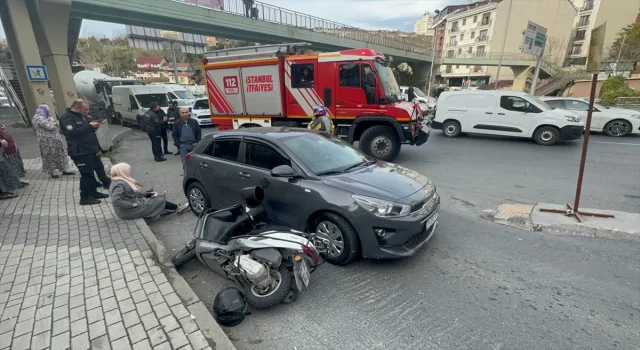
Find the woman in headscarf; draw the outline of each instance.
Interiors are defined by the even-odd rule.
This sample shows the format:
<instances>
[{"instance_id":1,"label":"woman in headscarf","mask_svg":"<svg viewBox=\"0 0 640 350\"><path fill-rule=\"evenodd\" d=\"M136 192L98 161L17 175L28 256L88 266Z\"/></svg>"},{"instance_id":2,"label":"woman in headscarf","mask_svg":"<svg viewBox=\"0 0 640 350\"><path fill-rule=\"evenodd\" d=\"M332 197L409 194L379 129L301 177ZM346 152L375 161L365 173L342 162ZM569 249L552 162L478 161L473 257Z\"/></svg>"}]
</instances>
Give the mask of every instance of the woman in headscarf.
<instances>
[{"instance_id":1,"label":"woman in headscarf","mask_svg":"<svg viewBox=\"0 0 640 350\"><path fill-rule=\"evenodd\" d=\"M65 144L59 129L59 124L51 114L49 108L46 104L42 104L38 108L32 120L37 135L42 159L42 172L51 175L52 178L60 178L58 171L59 169L63 175L74 175L74 173L68 169L69 164Z\"/></svg>"},{"instance_id":2,"label":"woman in headscarf","mask_svg":"<svg viewBox=\"0 0 640 350\"><path fill-rule=\"evenodd\" d=\"M22 187L23 187L20 178L22 174L11 159L15 157L17 153L17 147L10 135L5 132L3 128L0 128L0 200L15 198L17 195L12 192Z\"/></svg>"},{"instance_id":3,"label":"woman in headscarf","mask_svg":"<svg viewBox=\"0 0 640 350\"><path fill-rule=\"evenodd\" d=\"M166 196L153 191L152 187L139 188L136 180L132 178L130 165L126 163L118 163L113 166L110 171L111 175L110 196L114 210L117 216L123 219L135 219L144 218L149 219L157 216L161 214L165 211L172 213L186 208L187 204L178 205L166 200Z\"/></svg>"}]
</instances>

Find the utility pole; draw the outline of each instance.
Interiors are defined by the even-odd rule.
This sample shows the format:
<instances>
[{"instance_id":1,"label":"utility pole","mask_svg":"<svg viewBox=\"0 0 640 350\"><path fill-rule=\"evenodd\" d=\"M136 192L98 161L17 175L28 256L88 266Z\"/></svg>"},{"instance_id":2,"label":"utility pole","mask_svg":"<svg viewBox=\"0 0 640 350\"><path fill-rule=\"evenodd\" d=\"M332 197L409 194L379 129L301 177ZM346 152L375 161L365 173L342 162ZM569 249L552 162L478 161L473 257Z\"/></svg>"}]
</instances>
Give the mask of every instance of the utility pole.
<instances>
[{"instance_id":1,"label":"utility pole","mask_svg":"<svg viewBox=\"0 0 640 350\"><path fill-rule=\"evenodd\" d=\"M178 73L177 63L175 50L173 41L170 41L170 46L172 54L173 66L175 82L176 84L180 84Z\"/></svg>"},{"instance_id":2,"label":"utility pole","mask_svg":"<svg viewBox=\"0 0 640 350\"><path fill-rule=\"evenodd\" d=\"M432 60L430 69L429 82L428 87L427 96L431 97L431 93L433 81L433 73L434 67L436 60L435 52L436 32L436 28L433 29L432 44Z\"/></svg>"},{"instance_id":3,"label":"utility pole","mask_svg":"<svg viewBox=\"0 0 640 350\"><path fill-rule=\"evenodd\" d=\"M497 90L498 88L499 77L503 59L504 51L506 44L511 13L512 10L513 0L510 0L509 5L509 10L504 32L504 37L502 45L501 53L497 70L495 83L494 84L494 90Z\"/></svg>"}]
</instances>

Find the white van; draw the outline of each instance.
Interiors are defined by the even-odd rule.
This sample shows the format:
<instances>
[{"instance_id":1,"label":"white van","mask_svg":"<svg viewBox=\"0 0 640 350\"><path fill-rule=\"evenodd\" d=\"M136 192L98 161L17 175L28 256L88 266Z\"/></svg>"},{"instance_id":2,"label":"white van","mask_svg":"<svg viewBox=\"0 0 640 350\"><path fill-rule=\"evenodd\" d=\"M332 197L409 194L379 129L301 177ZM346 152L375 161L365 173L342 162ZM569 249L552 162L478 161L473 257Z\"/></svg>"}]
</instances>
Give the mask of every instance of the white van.
<instances>
[{"instance_id":1,"label":"white van","mask_svg":"<svg viewBox=\"0 0 640 350\"><path fill-rule=\"evenodd\" d=\"M192 106L197 98L185 87L177 84L157 84L157 86L164 86L167 90L167 94L171 101L176 101L179 107L183 107L188 108Z\"/></svg>"},{"instance_id":2,"label":"white van","mask_svg":"<svg viewBox=\"0 0 640 350\"><path fill-rule=\"evenodd\" d=\"M460 91L444 92L439 96L436 107L435 115L432 122L432 128L442 130L446 137L455 137L463 133L471 133L532 138L540 145L554 145L560 140L571 140L580 139L584 130L584 123L577 114L563 110L556 110L537 98L527 93L506 91Z\"/></svg>"},{"instance_id":3,"label":"white van","mask_svg":"<svg viewBox=\"0 0 640 350\"><path fill-rule=\"evenodd\" d=\"M165 86L147 85L124 85L122 86L114 86L112 89L112 98L115 112L119 115L124 124L131 124L140 125L141 122L139 117L145 113L152 102L157 102L166 113L169 105L169 100Z\"/></svg>"}]
</instances>

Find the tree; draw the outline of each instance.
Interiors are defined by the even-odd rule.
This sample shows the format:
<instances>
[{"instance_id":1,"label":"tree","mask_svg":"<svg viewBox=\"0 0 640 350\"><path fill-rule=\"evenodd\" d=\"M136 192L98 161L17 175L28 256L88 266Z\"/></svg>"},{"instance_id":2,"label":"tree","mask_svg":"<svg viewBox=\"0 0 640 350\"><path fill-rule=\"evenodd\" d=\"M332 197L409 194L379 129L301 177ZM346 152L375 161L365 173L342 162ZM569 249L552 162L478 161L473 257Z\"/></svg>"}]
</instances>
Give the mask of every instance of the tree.
<instances>
[{"instance_id":1,"label":"tree","mask_svg":"<svg viewBox=\"0 0 640 350\"><path fill-rule=\"evenodd\" d=\"M621 61L640 61L640 23L634 23L624 28L619 31L615 40L609 49L609 60L617 60L619 56Z\"/></svg>"},{"instance_id":2,"label":"tree","mask_svg":"<svg viewBox=\"0 0 640 350\"><path fill-rule=\"evenodd\" d=\"M418 74L414 74L415 71L411 65L405 62L402 62L392 68L393 73L399 85L404 86L424 87L426 84L426 76L419 76Z\"/></svg>"},{"instance_id":3,"label":"tree","mask_svg":"<svg viewBox=\"0 0 640 350\"><path fill-rule=\"evenodd\" d=\"M78 43L77 54L77 60L82 64L90 64L102 66L104 74L123 77L131 75L136 70L135 60L137 57L151 55L162 56L162 51L155 51L149 52L146 50L129 48L126 37L105 38L97 38L92 36L87 38L80 38Z\"/></svg>"},{"instance_id":4,"label":"tree","mask_svg":"<svg viewBox=\"0 0 640 350\"><path fill-rule=\"evenodd\" d=\"M635 91L626 85L624 78L619 76L610 76L607 80L603 82L599 95L602 104L615 104L617 97L635 97L640 95Z\"/></svg>"}]
</instances>

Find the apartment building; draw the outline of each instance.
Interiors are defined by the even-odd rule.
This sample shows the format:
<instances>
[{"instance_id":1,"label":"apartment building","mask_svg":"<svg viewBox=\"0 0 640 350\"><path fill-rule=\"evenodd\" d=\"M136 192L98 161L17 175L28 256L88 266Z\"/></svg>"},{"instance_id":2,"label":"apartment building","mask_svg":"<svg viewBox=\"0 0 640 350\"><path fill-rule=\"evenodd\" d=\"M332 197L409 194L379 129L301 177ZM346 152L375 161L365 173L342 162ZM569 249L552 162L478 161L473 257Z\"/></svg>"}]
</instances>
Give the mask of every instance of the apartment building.
<instances>
[{"instance_id":1,"label":"apartment building","mask_svg":"<svg viewBox=\"0 0 640 350\"><path fill-rule=\"evenodd\" d=\"M434 32L432 27L433 23L433 15L427 10L422 17L415 22L414 27L414 32L419 35L426 36L433 36Z\"/></svg>"},{"instance_id":2,"label":"apartment building","mask_svg":"<svg viewBox=\"0 0 640 350\"><path fill-rule=\"evenodd\" d=\"M608 49L613 43L620 30L630 24L634 23L640 9L640 0L575 0L574 2L578 10L573 22L573 27L571 31L571 41L566 64L570 65L581 66L586 65L587 56L591 30L605 22L606 22L606 28L604 44L605 55L608 54Z\"/></svg>"},{"instance_id":3,"label":"apartment building","mask_svg":"<svg viewBox=\"0 0 640 350\"><path fill-rule=\"evenodd\" d=\"M432 29L434 30L435 50L436 56L442 56L444 46L445 38L445 32L447 21L448 16L453 13L459 9L466 7L468 5L453 5L445 7L441 10L436 10L432 22Z\"/></svg>"},{"instance_id":4,"label":"apartment building","mask_svg":"<svg viewBox=\"0 0 640 350\"><path fill-rule=\"evenodd\" d=\"M443 57L499 57L504 42L504 55L520 53L520 47L522 40L522 32L530 21L547 28L548 42L554 43L555 49L562 52L558 56L561 63L570 41L572 28L577 10L571 1L567 0L486 0L473 3L457 9L446 16L442 53ZM496 79L497 67L491 66L441 65L437 75L439 82L454 87L463 87L467 82L471 88L481 86ZM515 77L506 60L500 71L499 80L511 80Z\"/></svg>"}]
</instances>

